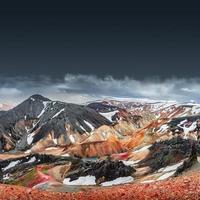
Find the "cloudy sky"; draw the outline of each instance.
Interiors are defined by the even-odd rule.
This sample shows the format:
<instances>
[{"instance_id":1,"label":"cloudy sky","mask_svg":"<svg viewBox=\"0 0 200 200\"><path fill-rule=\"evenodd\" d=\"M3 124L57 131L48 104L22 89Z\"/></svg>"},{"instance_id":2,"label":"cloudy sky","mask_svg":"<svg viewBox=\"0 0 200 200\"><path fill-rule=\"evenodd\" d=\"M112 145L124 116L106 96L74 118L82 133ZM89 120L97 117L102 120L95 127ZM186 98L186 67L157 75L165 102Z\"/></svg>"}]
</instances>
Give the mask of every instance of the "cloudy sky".
<instances>
[{"instance_id":1,"label":"cloudy sky","mask_svg":"<svg viewBox=\"0 0 200 200\"><path fill-rule=\"evenodd\" d=\"M167 1L154 2L150 1L141 1L129 3L122 1L58 1L36 1L19 2L22 1L3 2L0 7L0 85L0 101L18 101L32 93L41 93L52 98L64 99L68 101L82 102L88 100L105 96L126 97L140 97L160 99L174 99L183 101L192 99L198 100L200 69L200 7L187 1L179 3Z\"/></svg>"},{"instance_id":2,"label":"cloudy sky","mask_svg":"<svg viewBox=\"0 0 200 200\"><path fill-rule=\"evenodd\" d=\"M127 77L120 79L116 79L111 76L107 76L103 78L98 77L93 75L82 75L66 74L62 80L55 80L48 77L42 77L35 79L30 79L29 77L7 78L1 78L0 85L1 83L0 92L0 102L18 103L32 95L38 93L50 98L54 100L58 100L75 103L84 103L90 101L101 99L111 98L124 99L136 99L140 98L145 99L162 100L184 102L188 102L192 101L199 102L200 79L185 79L175 78L167 79L163 81L158 79L154 79L138 80Z\"/></svg>"}]
</instances>

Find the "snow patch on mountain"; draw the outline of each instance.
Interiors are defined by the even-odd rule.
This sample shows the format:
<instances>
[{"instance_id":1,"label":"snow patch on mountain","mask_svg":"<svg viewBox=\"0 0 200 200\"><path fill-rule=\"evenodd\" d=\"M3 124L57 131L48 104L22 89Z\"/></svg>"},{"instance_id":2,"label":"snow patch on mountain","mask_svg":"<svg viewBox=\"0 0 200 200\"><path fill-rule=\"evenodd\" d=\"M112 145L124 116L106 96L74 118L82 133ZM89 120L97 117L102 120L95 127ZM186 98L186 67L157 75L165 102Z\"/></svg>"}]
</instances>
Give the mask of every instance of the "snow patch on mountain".
<instances>
[{"instance_id":1,"label":"snow patch on mountain","mask_svg":"<svg viewBox=\"0 0 200 200\"><path fill-rule=\"evenodd\" d=\"M178 163L173 165L170 165L164 168L159 169L158 172L167 172L174 171L175 170L183 164L183 161L182 161Z\"/></svg>"},{"instance_id":2,"label":"snow patch on mountain","mask_svg":"<svg viewBox=\"0 0 200 200\"><path fill-rule=\"evenodd\" d=\"M75 139L73 135L70 135L69 138L72 143L75 143Z\"/></svg>"},{"instance_id":3,"label":"snow patch on mountain","mask_svg":"<svg viewBox=\"0 0 200 200\"><path fill-rule=\"evenodd\" d=\"M41 112L38 116L39 119L44 113L48 105L49 101L43 101L44 108L43 108Z\"/></svg>"},{"instance_id":4,"label":"snow patch on mountain","mask_svg":"<svg viewBox=\"0 0 200 200\"><path fill-rule=\"evenodd\" d=\"M65 185L96 185L95 178L95 176L93 176L87 175L89 176L84 176L80 177L76 180L72 181L70 181L70 178L65 178L63 182Z\"/></svg>"},{"instance_id":5,"label":"snow patch on mountain","mask_svg":"<svg viewBox=\"0 0 200 200\"><path fill-rule=\"evenodd\" d=\"M33 157L27 162L25 163L32 163L36 161L36 159L37 158Z\"/></svg>"},{"instance_id":6,"label":"snow patch on mountain","mask_svg":"<svg viewBox=\"0 0 200 200\"><path fill-rule=\"evenodd\" d=\"M27 138L27 142L30 146L31 142L32 144L34 133L32 133L28 135Z\"/></svg>"},{"instance_id":7,"label":"snow patch on mountain","mask_svg":"<svg viewBox=\"0 0 200 200\"><path fill-rule=\"evenodd\" d=\"M148 145L146 146L145 146L139 149L135 150L133 150L134 153L138 153L149 149L152 145Z\"/></svg>"},{"instance_id":8,"label":"snow patch on mountain","mask_svg":"<svg viewBox=\"0 0 200 200\"><path fill-rule=\"evenodd\" d=\"M168 124L163 124L159 129L157 132L162 132L160 133L165 132L167 131L169 127Z\"/></svg>"},{"instance_id":9,"label":"snow patch on mountain","mask_svg":"<svg viewBox=\"0 0 200 200\"><path fill-rule=\"evenodd\" d=\"M112 118L118 111L119 110L114 110L116 111L101 113L103 112L99 112L99 114L100 114L106 118L110 121L112 122Z\"/></svg>"},{"instance_id":10,"label":"snow patch on mountain","mask_svg":"<svg viewBox=\"0 0 200 200\"><path fill-rule=\"evenodd\" d=\"M56 117L60 114L66 109L64 108L62 109L52 117L52 119Z\"/></svg>"},{"instance_id":11,"label":"snow patch on mountain","mask_svg":"<svg viewBox=\"0 0 200 200\"><path fill-rule=\"evenodd\" d=\"M91 127L89 128L93 131L95 128L92 124L85 120L83 120L85 124L89 127Z\"/></svg>"},{"instance_id":12,"label":"snow patch on mountain","mask_svg":"<svg viewBox=\"0 0 200 200\"><path fill-rule=\"evenodd\" d=\"M131 182L133 182L134 178L130 176L126 177L120 177L114 180L105 182L102 183L101 186L109 186L123 184Z\"/></svg>"},{"instance_id":13,"label":"snow patch on mountain","mask_svg":"<svg viewBox=\"0 0 200 200\"><path fill-rule=\"evenodd\" d=\"M3 167L3 171L5 171L17 165L20 161L21 160L16 160L18 161L13 161L9 163L9 165L4 168Z\"/></svg>"},{"instance_id":14,"label":"snow patch on mountain","mask_svg":"<svg viewBox=\"0 0 200 200\"><path fill-rule=\"evenodd\" d=\"M174 175L176 171L170 171L172 172L165 173L165 174L160 176L157 180L163 180L168 178Z\"/></svg>"}]
</instances>

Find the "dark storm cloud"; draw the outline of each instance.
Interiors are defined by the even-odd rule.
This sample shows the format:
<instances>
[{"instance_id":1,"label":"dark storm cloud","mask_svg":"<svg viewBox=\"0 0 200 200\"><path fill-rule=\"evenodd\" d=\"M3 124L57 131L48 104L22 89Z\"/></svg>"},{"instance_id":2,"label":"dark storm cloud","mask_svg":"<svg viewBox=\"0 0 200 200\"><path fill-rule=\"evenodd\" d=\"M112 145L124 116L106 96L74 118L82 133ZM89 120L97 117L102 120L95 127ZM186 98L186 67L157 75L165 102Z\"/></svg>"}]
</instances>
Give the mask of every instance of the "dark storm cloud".
<instances>
[{"instance_id":1,"label":"dark storm cloud","mask_svg":"<svg viewBox=\"0 0 200 200\"><path fill-rule=\"evenodd\" d=\"M157 3L150 1L144 1L130 4L121 1L97 2L89 3L76 1L63 3L52 1L33 2L27 1L21 5L18 1L0 6L0 73L5 76L33 76L37 77L41 75L49 76L55 79L62 78L64 73L83 74L93 74L102 77L106 75L111 75L116 78L122 78L126 76L141 80L150 77L158 77L162 79L173 77L196 77L200 76L200 70L197 70L200 64L200 59L199 55L200 49L200 11L198 6L187 1L186 5L182 0L181 4L176 3L170 4L169 1Z\"/></svg>"},{"instance_id":2,"label":"dark storm cloud","mask_svg":"<svg viewBox=\"0 0 200 200\"><path fill-rule=\"evenodd\" d=\"M192 101L199 102L200 84L200 79L183 79L177 78L162 80L148 79L143 81L130 78L116 79L111 76L109 76L102 78L92 75L82 75L66 74L64 79L60 79L59 81L54 81L53 79L46 77L41 77L36 81L33 79L25 78L21 77L9 79L3 78L0 79L0 102L19 103L33 94L38 93L50 98L54 100L58 100L75 103L83 103L94 100L108 98L127 99L131 100L138 99L160 100L169 101L187 102Z\"/></svg>"}]
</instances>

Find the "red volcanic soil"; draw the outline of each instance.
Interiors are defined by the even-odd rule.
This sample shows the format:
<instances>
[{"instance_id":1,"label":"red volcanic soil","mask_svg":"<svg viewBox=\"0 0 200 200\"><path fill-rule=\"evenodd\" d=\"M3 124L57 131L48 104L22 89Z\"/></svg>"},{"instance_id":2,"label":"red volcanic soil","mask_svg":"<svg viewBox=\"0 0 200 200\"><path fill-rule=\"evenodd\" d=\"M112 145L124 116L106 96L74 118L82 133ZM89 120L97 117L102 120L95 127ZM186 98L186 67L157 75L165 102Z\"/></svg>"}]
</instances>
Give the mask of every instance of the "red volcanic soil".
<instances>
[{"instance_id":1,"label":"red volcanic soil","mask_svg":"<svg viewBox=\"0 0 200 200\"><path fill-rule=\"evenodd\" d=\"M165 200L178 200L176 199L185 200L193 200L200 199L200 176L198 172L188 176L171 179L164 181L158 181L153 183L139 184L128 184L124 185L98 189L92 189L88 191L84 191L73 193L60 193L40 191L22 187L16 186L0 185L0 199L3 200L10 200L10 199L14 200L18 199L23 200L30 200L28 199L34 200L38 199L45 200L102 200L123 200L121 199L128 200L152 200L156 199Z\"/></svg>"}]
</instances>

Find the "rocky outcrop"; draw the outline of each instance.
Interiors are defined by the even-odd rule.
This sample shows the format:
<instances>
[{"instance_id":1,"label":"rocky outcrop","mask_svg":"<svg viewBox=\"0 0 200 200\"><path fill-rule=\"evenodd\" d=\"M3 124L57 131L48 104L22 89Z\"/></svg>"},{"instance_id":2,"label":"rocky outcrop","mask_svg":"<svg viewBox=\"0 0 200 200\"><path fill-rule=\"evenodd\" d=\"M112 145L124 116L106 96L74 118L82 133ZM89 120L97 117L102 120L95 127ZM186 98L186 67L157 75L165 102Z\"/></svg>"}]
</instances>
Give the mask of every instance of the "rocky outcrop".
<instances>
[{"instance_id":1,"label":"rocky outcrop","mask_svg":"<svg viewBox=\"0 0 200 200\"><path fill-rule=\"evenodd\" d=\"M186 159L180 167L178 167L174 176L178 176L179 175L183 172L191 168L194 164L198 163L197 156L198 155L200 154L197 151L197 147L195 143L193 143L191 148L191 152L189 158Z\"/></svg>"},{"instance_id":2,"label":"rocky outcrop","mask_svg":"<svg viewBox=\"0 0 200 200\"><path fill-rule=\"evenodd\" d=\"M88 107L93 109L97 111L98 112L106 113L109 112L117 110L119 108L116 106L110 105L105 102L101 103L103 102L92 102L94 103L90 103L87 105Z\"/></svg>"},{"instance_id":3,"label":"rocky outcrop","mask_svg":"<svg viewBox=\"0 0 200 200\"><path fill-rule=\"evenodd\" d=\"M189 158L192 153L193 156L194 149L195 147L195 151L199 156L200 151L200 147L198 143L191 140L184 139L180 137L176 137L169 140L154 143L149 149L150 151L146 158L139 162L139 166L141 167L148 166L151 168L151 172L153 172L163 167L165 167L171 164L179 162L185 158Z\"/></svg>"},{"instance_id":4,"label":"rocky outcrop","mask_svg":"<svg viewBox=\"0 0 200 200\"><path fill-rule=\"evenodd\" d=\"M113 161L109 159L104 159L106 160L102 160L94 162L89 161L87 162L83 162L79 165L77 166L73 166L72 164L72 171L68 174L67 174L66 178L70 178L70 182L71 181L75 180L82 176L95 176L96 182L97 184L101 184L102 182L111 181L117 178L121 177L132 176L135 171L135 169L133 167L124 165L122 161L116 161L118 160Z\"/></svg>"}]
</instances>

